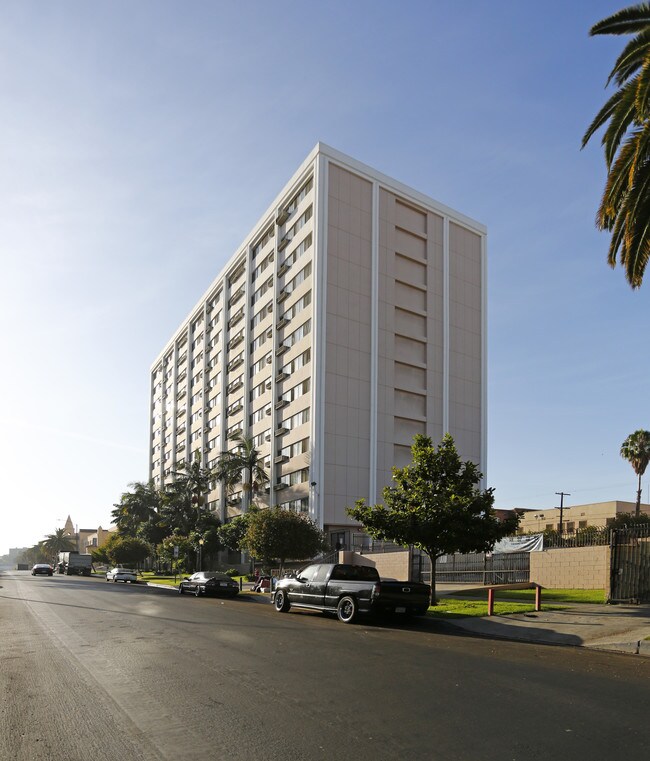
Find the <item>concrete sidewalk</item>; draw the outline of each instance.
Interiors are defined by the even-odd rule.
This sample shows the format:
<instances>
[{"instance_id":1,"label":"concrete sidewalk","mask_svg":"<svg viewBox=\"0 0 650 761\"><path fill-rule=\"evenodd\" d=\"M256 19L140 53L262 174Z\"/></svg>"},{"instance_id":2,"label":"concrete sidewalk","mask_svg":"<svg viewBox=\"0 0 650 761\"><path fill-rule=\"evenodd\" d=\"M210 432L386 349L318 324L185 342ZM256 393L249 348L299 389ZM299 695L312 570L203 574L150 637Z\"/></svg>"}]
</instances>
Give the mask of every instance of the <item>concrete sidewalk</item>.
<instances>
[{"instance_id":1,"label":"concrete sidewalk","mask_svg":"<svg viewBox=\"0 0 650 761\"><path fill-rule=\"evenodd\" d=\"M570 645L650 656L650 628L650 605L614 605L572 604L560 610L448 620L449 625L478 636L550 644ZM462 597L463 590L467 591L468 587L460 585L442 584L437 586L437 593L441 596L453 596Z\"/></svg>"}]
</instances>

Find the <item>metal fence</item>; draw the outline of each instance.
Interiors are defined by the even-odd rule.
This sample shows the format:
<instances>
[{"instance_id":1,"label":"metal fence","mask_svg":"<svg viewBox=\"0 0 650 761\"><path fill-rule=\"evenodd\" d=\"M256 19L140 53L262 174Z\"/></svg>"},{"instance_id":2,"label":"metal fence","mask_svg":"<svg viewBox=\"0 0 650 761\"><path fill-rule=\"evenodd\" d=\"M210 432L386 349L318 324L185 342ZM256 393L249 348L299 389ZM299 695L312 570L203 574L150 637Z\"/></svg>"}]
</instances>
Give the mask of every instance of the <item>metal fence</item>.
<instances>
[{"instance_id":1,"label":"metal fence","mask_svg":"<svg viewBox=\"0 0 650 761\"><path fill-rule=\"evenodd\" d=\"M481 553L446 555L436 561L436 581L443 583L460 583L485 585L528 582L530 577L530 552L497 554ZM431 584L431 564L429 558L422 552L414 550L412 556L412 578Z\"/></svg>"},{"instance_id":2,"label":"metal fence","mask_svg":"<svg viewBox=\"0 0 650 761\"><path fill-rule=\"evenodd\" d=\"M650 601L650 526L644 525L626 529L616 529L611 531L611 557L609 602L635 602Z\"/></svg>"}]
</instances>

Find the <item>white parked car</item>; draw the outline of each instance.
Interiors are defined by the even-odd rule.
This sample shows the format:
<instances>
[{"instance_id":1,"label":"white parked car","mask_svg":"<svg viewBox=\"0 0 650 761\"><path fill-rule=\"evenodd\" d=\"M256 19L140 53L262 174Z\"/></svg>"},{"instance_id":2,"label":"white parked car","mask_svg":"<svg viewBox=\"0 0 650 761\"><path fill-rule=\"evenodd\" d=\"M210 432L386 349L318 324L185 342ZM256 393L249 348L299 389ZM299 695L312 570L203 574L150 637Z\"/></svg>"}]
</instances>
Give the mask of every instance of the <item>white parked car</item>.
<instances>
[{"instance_id":1,"label":"white parked car","mask_svg":"<svg viewBox=\"0 0 650 761\"><path fill-rule=\"evenodd\" d=\"M116 582L118 581L136 583L137 581L137 574L134 570L116 567L109 570L106 574L106 580L107 582L111 581Z\"/></svg>"}]
</instances>

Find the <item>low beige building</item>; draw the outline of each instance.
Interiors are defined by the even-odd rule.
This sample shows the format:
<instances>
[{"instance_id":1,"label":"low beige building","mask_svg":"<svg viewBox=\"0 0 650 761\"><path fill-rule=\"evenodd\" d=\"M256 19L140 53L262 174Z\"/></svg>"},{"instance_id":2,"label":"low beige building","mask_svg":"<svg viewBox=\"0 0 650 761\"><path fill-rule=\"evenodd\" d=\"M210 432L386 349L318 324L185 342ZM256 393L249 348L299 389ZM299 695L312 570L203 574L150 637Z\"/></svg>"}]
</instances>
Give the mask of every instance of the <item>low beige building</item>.
<instances>
[{"instance_id":1,"label":"low beige building","mask_svg":"<svg viewBox=\"0 0 650 761\"><path fill-rule=\"evenodd\" d=\"M612 522L619 513L634 513L636 506L634 502L619 501L617 500L577 505L565 505L563 509L562 522L562 533L572 534L578 530L590 527L604 528ZM560 508L555 507L548 509L536 509L522 508L517 510L521 516L518 533L543 532L549 530L560 530ZM650 516L650 505L641 503L641 512Z\"/></svg>"},{"instance_id":2,"label":"low beige building","mask_svg":"<svg viewBox=\"0 0 650 761\"><path fill-rule=\"evenodd\" d=\"M115 528L104 529L100 526L97 528L78 529L73 523L70 516L68 516L64 527L64 535L75 543L75 548L79 553L88 554L94 549L103 545L115 530Z\"/></svg>"}]
</instances>

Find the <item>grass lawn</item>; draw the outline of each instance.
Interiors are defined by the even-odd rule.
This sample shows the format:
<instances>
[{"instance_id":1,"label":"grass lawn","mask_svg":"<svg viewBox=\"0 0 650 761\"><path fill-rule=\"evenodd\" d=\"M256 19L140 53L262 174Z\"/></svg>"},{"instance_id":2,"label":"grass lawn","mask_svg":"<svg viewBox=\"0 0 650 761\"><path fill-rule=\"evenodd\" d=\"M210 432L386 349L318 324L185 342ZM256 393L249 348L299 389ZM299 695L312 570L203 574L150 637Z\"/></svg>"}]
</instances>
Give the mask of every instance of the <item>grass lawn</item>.
<instances>
[{"instance_id":1,"label":"grass lawn","mask_svg":"<svg viewBox=\"0 0 650 761\"><path fill-rule=\"evenodd\" d=\"M603 590L563 589L542 589L542 602L582 603L605 604L605 594ZM516 590L495 590L495 606L498 601L534 601L535 590L518 589ZM466 591L462 592L462 597L479 597L487 599L487 588Z\"/></svg>"},{"instance_id":2,"label":"grass lawn","mask_svg":"<svg viewBox=\"0 0 650 761\"><path fill-rule=\"evenodd\" d=\"M479 601L450 598L441 598L438 605L429 607L428 615L444 619L471 617L482 617L487 616L488 612L487 600ZM534 603L502 602L494 600L494 615L534 612ZM542 604L542 611L561 610L565 606Z\"/></svg>"}]
</instances>

